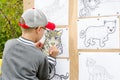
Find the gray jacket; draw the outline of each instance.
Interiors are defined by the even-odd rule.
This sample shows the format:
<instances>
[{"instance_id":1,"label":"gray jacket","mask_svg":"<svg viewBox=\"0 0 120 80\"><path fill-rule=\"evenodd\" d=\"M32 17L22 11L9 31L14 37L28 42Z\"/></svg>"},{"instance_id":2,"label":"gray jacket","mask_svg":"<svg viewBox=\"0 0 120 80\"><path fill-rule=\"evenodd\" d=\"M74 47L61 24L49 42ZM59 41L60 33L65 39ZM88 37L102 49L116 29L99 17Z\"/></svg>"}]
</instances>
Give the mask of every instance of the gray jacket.
<instances>
[{"instance_id":1,"label":"gray jacket","mask_svg":"<svg viewBox=\"0 0 120 80\"><path fill-rule=\"evenodd\" d=\"M47 56L41 52L41 50L35 47L33 42L30 41L20 37L19 39L13 39L9 40L6 42L3 54L2 71L2 80L48 80L49 78L49 74L51 70L52 70L56 63L55 59L49 56Z\"/></svg>"}]
</instances>

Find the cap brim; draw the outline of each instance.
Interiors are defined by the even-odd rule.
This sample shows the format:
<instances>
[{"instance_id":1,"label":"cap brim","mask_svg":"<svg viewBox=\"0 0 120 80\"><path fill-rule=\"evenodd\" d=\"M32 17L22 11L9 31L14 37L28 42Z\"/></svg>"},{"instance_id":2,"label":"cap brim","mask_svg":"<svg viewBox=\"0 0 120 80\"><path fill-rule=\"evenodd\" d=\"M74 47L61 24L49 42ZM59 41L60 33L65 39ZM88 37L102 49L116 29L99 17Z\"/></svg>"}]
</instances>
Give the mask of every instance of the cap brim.
<instances>
[{"instance_id":1,"label":"cap brim","mask_svg":"<svg viewBox=\"0 0 120 80\"><path fill-rule=\"evenodd\" d=\"M45 27L50 30L54 30L56 26L54 23L50 22L48 22L48 23Z\"/></svg>"}]
</instances>

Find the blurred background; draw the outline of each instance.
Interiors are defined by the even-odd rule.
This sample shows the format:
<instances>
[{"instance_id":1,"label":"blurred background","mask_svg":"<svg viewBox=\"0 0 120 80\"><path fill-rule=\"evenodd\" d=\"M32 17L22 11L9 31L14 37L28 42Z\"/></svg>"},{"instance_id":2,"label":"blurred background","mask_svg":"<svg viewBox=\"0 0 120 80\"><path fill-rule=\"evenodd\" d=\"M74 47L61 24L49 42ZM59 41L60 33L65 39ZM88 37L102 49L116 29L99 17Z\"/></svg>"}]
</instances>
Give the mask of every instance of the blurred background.
<instances>
[{"instance_id":1,"label":"blurred background","mask_svg":"<svg viewBox=\"0 0 120 80\"><path fill-rule=\"evenodd\" d=\"M2 57L3 51L5 42L9 39L14 38L16 38L20 36L21 34L20 27L18 26L18 22L21 15L23 11L23 0L0 0L0 60Z\"/></svg>"}]
</instances>

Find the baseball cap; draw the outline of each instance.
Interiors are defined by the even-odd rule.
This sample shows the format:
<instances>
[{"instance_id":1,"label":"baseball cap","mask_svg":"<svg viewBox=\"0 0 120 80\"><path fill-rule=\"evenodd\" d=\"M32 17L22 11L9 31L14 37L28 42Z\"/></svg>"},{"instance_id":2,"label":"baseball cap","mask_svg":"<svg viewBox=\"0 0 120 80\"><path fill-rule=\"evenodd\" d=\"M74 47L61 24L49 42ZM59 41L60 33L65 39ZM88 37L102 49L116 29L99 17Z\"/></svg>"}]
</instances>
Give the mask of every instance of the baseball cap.
<instances>
[{"instance_id":1,"label":"baseball cap","mask_svg":"<svg viewBox=\"0 0 120 80\"><path fill-rule=\"evenodd\" d=\"M50 22L48 22L46 17L44 13L39 9L36 9L32 8L34 9L29 9L24 12L21 17L24 19L25 23L24 24L20 23L19 22L19 26L21 26L23 28L35 28L41 26L46 28L50 30L54 30L56 26L54 23Z\"/></svg>"}]
</instances>

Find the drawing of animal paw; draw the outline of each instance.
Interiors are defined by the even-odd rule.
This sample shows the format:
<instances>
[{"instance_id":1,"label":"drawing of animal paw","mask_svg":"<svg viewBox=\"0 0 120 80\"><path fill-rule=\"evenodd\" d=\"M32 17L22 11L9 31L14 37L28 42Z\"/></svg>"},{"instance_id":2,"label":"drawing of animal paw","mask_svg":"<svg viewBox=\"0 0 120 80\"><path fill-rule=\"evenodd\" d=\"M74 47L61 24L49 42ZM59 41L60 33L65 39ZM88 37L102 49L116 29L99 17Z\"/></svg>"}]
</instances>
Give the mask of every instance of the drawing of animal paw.
<instances>
[{"instance_id":1,"label":"drawing of animal paw","mask_svg":"<svg viewBox=\"0 0 120 80\"><path fill-rule=\"evenodd\" d=\"M101 44L100 42L100 47L104 47L105 45L105 43L103 41Z\"/></svg>"},{"instance_id":2,"label":"drawing of animal paw","mask_svg":"<svg viewBox=\"0 0 120 80\"><path fill-rule=\"evenodd\" d=\"M91 44L92 46L95 45L95 41L91 41Z\"/></svg>"},{"instance_id":3,"label":"drawing of animal paw","mask_svg":"<svg viewBox=\"0 0 120 80\"><path fill-rule=\"evenodd\" d=\"M91 43L90 44L90 40L85 40L85 43L84 43L86 47L89 47Z\"/></svg>"},{"instance_id":4,"label":"drawing of animal paw","mask_svg":"<svg viewBox=\"0 0 120 80\"><path fill-rule=\"evenodd\" d=\"M90 15L89 10L90 9L84 8L79 11L79 16L85 16Z\"/></svg>"}]
</instances>

